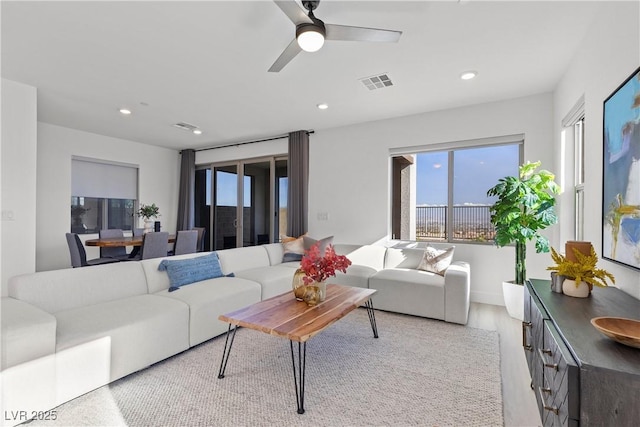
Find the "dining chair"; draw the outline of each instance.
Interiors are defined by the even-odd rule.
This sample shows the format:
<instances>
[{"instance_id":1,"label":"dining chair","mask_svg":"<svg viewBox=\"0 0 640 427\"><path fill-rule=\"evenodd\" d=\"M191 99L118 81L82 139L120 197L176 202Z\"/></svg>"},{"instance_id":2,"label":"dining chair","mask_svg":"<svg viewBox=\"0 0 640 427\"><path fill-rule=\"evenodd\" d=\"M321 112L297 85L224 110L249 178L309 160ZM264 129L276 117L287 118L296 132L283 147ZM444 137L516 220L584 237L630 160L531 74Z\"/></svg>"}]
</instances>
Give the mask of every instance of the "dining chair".
<instances>
[{"instance_id":1,"label":"dining chair","mask_svg":"<svg viewBox=\"0 0 640 427\"><path fill-rule=\"evenodd\" d=\"M100 247L100 254L101 258L113 258L117 259L121 261L126 261L130 260L129 254L127 252L125 246L121 246L117 247ZM124 238L124 233L122 229L101 229L99 232L99 239L108 238Z\"/></svg>"},{"instance_id":2,"label":"dining chair","mask_svg":"<svg viewBox=\"0 0 640 427\"><path fill-rule=\"evenodd\" d=\"M119 262L119 260L114 258L99 258L87 260L85 248L79 236L75 233L67 233L65 234L70 253L72 267L74 268L98 265Z\"/></svg>"},{"instance_id":3,"label":"dining chair","mask_svg":"<svg viewBox=\"0 0 640 427\"><path fill-rule=\"evenodd\" d=\"M204 250L204 246L205 240L204 240L206 233L206 228L204 227L195 227L191 229L196 231L198 232L197 239L197 252L203 252Z\"/></svg>"},{"instance_id":4,"label":"dining chair","mask_svg":"<svg viewBox=\"0 0 640 427\"><path fill-rule=\"evenodd\" d=\"M169 236L169 232L152 232L144 234L140 254L140 259L146 259L162 257L166 257L167 253Z\"/></svg>"},{"instance_id":5,"label":"dining chair","mask_svg":"<svg viewBox=\"0 0 640 427\"><path fill-rule=\"evenodd\" d=\"M132 250L129 255L129 260L140 260L140 246L134 246ZM133 228L132 233L133 237L137 237L145 235L144 234L144 228Z\"/></svg>"},{"instance_id":6,"label":"dining chair","mask_svg":"<svg viewBox=\"0 0 640 427\"><path fill-rule=\"evenodd\" d=\"M181 230L177 232L176 239L174 247L173 255L179 255L193 253L197 252L198 234L198 230Z\"/></svg>"}]
</instances>

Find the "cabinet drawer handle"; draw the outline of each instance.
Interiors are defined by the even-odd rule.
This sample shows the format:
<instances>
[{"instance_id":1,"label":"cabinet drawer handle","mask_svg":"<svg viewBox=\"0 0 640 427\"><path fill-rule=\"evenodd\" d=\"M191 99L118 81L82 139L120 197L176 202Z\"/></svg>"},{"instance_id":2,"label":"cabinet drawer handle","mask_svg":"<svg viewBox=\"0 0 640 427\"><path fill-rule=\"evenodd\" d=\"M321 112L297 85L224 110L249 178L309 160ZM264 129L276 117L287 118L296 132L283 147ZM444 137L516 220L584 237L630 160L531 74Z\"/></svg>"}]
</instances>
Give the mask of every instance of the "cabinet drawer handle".
<instances>
[{"instance_id":1,"label":"cabinet drawer handle","mask_svg":"<svg viewBox=\"0 0 640 427\"><path fill-rule=\"evenodd\" d=\"M549 406L547 404L543 392L550 394L551 394L552 390L548 388L538 387L539 396L541 400L544 409L548 411L552 412L556 415L560 414L559 413L559 409L557 407Z\"/></svg>"},{"instance_id":2,"label":"cabinet drawer handle","mask_svg":"<svg viewBox=\"0 0 640 427\"><path fill-rule=\"evenodd\" d=\"M556 363L550 363L545 360L545 354L552 355L552 351L548 349L540 349L539 347L538 352L540 357L543 362L544 366L550 368L555 369L553 370L558 371L558 364Z\"/></svg>"},{"instance_id":3,"label":"cabinet drawer handle","mask_svg":"<svg viewBox=\"0 0 640 427\"><path fill-rule=\"evenodd\" d=\"M532 323L523 321L522 324L522 341L524 349L528 351L533 351L533 347L526 342L526 328L530 328L532 325Z\"/></svg>"}]
</instances>

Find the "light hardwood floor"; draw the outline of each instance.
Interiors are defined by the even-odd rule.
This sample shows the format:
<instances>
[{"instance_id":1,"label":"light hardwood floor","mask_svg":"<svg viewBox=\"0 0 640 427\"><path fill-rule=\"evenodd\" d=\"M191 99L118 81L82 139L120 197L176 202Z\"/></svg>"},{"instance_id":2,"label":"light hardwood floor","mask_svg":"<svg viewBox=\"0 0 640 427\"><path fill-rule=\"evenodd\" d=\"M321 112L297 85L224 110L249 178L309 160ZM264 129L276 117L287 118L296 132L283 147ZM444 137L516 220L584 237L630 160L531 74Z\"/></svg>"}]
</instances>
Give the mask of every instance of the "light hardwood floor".
<instances>
[{"instance_id":1,"label":"light hardwood floor","mask_svg":"<svg viewBox=\"0 0 640 427\"><path fill-rule=\"evenodd\" d=\"M475 328L498 331L500 338L500 349L504 422L506 427L517 426L538 426L542 425L536 402L534 392L530 387L530 377L522 345L522 329L521 322L510 317L504 307L477 303L471 304L468 326Z\"/></svg>"}]
</instances>

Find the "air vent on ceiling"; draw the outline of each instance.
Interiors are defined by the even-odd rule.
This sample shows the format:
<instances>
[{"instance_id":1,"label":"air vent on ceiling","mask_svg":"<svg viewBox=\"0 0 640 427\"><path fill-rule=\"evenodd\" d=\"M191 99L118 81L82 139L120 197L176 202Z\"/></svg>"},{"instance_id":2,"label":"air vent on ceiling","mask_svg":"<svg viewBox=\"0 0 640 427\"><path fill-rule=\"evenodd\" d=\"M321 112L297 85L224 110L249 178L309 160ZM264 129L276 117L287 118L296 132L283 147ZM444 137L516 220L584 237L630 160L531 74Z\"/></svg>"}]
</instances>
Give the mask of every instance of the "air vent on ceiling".
<instances>
[{"instance_id":1,"label":"air vent on ceiling","mask_svg":"<svg viewBox=\"0 0 640 427\"><path fill-rule=\"evenodd\" d=\"M387 73L359 79L369 90L374 90L383 88L388 87L393 85L393 83Z\"/></svg>"},{"instance_id":2,"label":"air vent on ceiling","mask_svg":"<svg viewBox=\"0 0 640 427\"><path fill-rule=\"evenodd\" d=\"M171 126L181 129L191 132L199 128L197 126L184 122L180 122L173 125Z\"/></svg>"}]
</instances>

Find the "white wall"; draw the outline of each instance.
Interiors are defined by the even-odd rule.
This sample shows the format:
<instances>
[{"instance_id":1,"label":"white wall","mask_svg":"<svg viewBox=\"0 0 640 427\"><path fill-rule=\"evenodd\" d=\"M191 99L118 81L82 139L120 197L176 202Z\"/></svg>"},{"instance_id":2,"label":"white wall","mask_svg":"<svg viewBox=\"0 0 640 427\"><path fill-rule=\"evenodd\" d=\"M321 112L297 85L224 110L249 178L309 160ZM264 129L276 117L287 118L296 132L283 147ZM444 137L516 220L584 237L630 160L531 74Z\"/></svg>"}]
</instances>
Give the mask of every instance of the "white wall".
<instances>
[{"instance_id":1,"label":"white wall","mask_svg":"<svg viewBox=\"0 0 640 427\"><path fill-rule=\"evenodd\" d=\"M180 155L177 151L95 134L38 122L37 177L36 265L38 271L70 267L70 259L65 237L70 228L71 168L71 156L78 156L138 165L139 170L138 185L138 198L141 203L154 203L160 207L162 229L171 233L176 231ZM87 248L87 258L99 257L99 248ZM87 235L82 238L96 238L98 235Z\"/></svg>"},{"instance_id":2,"label":"white wall","mask_svg":"<svg viewBox=\"0 0 640 427\"><path fill-rule=\"evenodd\" d=\"M369 243L384 239L389 235L390 219L390 149L397 148L516 134L525 134L524 156L525 160L541 160L545 168L552 169L554 162L553 151L552 94L543 94L530 97L378 121L320 131L311 136L310 159L309 234L316 237L334 235L337 243ZM472 271L471 282L472 300L503 305L501 282L514 278L514 248L497 248L484 245L456 244L456 258L470 262ZM549 254L535 254L534 248L530 245L527 256L528 276L548 278L549 274L545 269L550 263ZM328 213L328 220L319 220L320 213ZM551 231L548 236L553 240Z\"/></svg>"},{"instance_id":3,"label":"white wall","mask_svg":"<svg viewBox=\"0 0 640 427\"><path fill-rule=\"evenodd\" d=\"M2 165L1 192L3 218L1 234L2 257L0 265L2 285L2 296L7 295L7 279L13 275L35 272L35 251L36 231L34 225L36 221L36 163L37 129L36 125L37 109L37 93L34 87L3 79L1 83L2 101L1 161Z\"/></svg>"},{"instance_id":4,"label":"white wall","mask_svg":"<svg viewBox=\"0 0 640 427\"><path fill-rule=\"evenodd\" d=\"M559 147L560 124L562 119L580 97L584 95L585 103L585 240L592 242L598 254L602 254L602 166L603 140L602 126L603 102L640 64L640 4L636 2L619 2L614 6L602 6L600 11L554 94L555 113L554 117L556 146ZM602 259L597 266L611 272L616 278L617 286L640 300L640 272Z\"/></svg>"}]
</instances>

